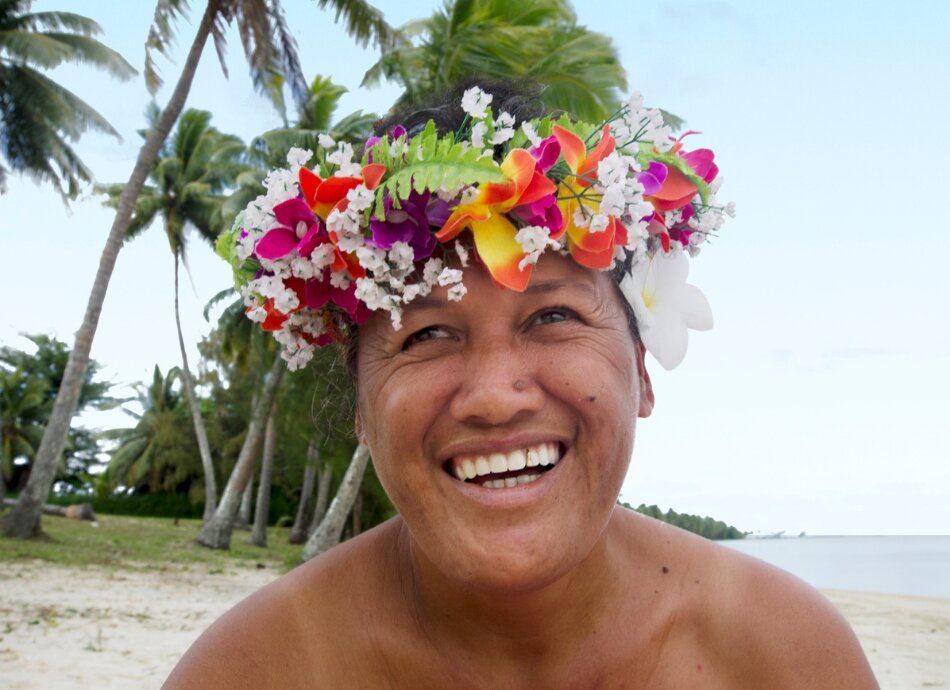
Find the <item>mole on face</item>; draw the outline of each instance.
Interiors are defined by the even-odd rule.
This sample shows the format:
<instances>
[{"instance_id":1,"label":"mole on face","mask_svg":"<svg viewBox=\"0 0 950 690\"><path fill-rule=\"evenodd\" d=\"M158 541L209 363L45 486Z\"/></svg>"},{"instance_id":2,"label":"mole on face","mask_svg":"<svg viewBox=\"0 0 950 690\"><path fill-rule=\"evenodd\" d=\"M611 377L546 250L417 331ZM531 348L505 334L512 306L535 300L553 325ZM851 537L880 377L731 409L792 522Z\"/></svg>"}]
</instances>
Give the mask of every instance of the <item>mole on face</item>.
<instances>
[{"instance_id":1,"label":"mole on face","mask_svg":"<svg viewBox=\"0 0 950 690\"><path fill-rule=\"evenodd\" d=\"M595 394L589 394L587 398L588 402L592 403L596 401L597 397Z\"/></svg>"}]
</instances>

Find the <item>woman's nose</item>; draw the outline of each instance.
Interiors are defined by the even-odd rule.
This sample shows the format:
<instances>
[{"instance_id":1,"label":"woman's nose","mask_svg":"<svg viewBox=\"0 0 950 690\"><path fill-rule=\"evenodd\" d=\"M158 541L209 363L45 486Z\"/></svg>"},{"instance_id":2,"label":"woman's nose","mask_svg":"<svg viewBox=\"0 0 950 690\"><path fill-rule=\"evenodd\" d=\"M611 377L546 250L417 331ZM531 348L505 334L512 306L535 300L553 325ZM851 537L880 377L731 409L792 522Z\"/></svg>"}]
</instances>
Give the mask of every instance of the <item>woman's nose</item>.
<instances>
[{"instance_id":1,"label":"woman's nose","mask_svg":"<svg viewBox=\"0 0 950 690\"><path fill-rule=\"evenodd\" d=\"M508 424L539 410L544 405L544 391L537 381L534 368L524 346L505 338L500 338L491 343L473 343L466 355L466 367L462 374L463 378L450 403L450 414L459 422L492 426Z\"/></svg>"}]
</instances>

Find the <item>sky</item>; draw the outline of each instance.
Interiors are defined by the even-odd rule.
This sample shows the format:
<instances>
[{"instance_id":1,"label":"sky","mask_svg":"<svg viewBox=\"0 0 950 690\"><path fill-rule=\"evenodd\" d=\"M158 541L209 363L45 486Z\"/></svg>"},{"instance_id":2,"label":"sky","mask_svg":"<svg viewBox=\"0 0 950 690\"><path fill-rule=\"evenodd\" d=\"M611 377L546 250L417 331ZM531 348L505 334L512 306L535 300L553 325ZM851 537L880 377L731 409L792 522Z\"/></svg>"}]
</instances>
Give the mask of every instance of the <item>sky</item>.
<instances>
[{"instance_id":1,"label":"sky","mask_svg":"<svg viewBox=\"0 0 950 690\"><path fill-rule=\"evenodd\" d=\"M693 146L712 147L725 180L718 198L737 203L738 214L691 265L690 280L709 297L717 323L712 331L691 334L687 360L671 373L650 366L657 402L653 417L639 422L636 448L620 499L715 517L748 531L824 534L950 534L950 308L950 279L944 263L950 255L950 223L943 209L950 180L946 113L950 104L950 53L943 28L950 25L950 4L935 2L690 0L647 3L601 0L575 4L579 23L613 37L632 89L643 92L646 103L683 116L694 131ZM0 200L0 232L6 256L5 302L0 314L0 343L27 348L19 333L49 333L70 343L81 319L113 215L90 193L66 209L49 187L14 177ZM121 250L92 350L108 378L125 385L148 379L156 363L164 370L179 363L172 302L172 256L158 225ZM75 148L100 182L126 181L134 163L148 95L140 76L124 84L85 68L62 67L51 75L101 112L122 135L122 141L102 135L85 136ZM310 0L284 0L308 80L318 72L349 88L337 112L385 111L400 92L394 84L360 90L362 75L378 56L354 43ZM225 81L212 47L207 45L187 106L210 110L216 128L248 139L281 123L274 109L252 90L239 43L232 31L227 60L230 77ZM55 0L35 2L33 11L66 10L88 15L102 25L102 40L141 70L152 2ZM197 240L189 245L190 275L183 280L181 310L186 338L193 344L212 327L201 315L205 302L230 283L229 267ZM421 0L378 0L375 4L394 25L430 15L441 3ZM178 44L159 67L172 86L194 33L198 10L177 25ZM128 423L114 416L85 416L86 423L107 427ZM164 106L172 88L167 83L156 98Z\"/></svg>"}]
</instances>

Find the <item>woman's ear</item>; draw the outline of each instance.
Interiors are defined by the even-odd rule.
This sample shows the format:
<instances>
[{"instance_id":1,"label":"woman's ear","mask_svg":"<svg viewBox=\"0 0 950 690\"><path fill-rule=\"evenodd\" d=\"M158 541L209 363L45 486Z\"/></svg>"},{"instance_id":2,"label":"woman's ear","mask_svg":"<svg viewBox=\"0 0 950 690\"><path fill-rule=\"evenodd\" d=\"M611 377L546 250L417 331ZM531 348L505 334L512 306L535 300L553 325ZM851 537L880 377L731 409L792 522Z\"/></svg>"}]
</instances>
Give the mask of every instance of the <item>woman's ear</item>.
<instances>
[{"instance_id":1,"label":"woman's ear","mask_svg":"<svg viewBox=\"0 0 950 690\"><path fill-rule=\"evenodd\" d=\"M637 345L636 363L637 367L639 392L639 405L638 416L641 418L649 417L654 407L655 402L655 398L650 377L645 364L645 345L640 341Z\"/></svg>"}]
</instances>

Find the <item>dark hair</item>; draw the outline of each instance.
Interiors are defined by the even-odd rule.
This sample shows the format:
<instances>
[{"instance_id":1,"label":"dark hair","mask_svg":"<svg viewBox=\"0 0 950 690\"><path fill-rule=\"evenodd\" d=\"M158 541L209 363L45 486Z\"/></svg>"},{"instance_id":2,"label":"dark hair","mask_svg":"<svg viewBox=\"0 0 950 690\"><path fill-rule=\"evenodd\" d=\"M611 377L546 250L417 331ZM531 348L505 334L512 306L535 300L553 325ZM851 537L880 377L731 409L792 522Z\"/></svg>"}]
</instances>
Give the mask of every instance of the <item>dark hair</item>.
<instances>
[{"instance_id":1,"label":"dark hair","mask_svg":"<svg viewBox=\"0 0 950 690\"><path fill-rule=\"evenodd\" d=\"M441 136L460 131L467 116L460 105L464 91L476 85L493 96L491 106L494 113L509 112L514 118L516 127L525 121L542 117L546 114L541 98L543 87L535 82L524 81L469 78L459 82L445 94L426 102L409 104L395 109L383 119L374 123L374 131L377 136L387 135L396 125L402 125L410 136L417 134L432 120ZM629 272L631 259L629 255L623 263L614 265L611 274L627 319L629 329L635 343L639 343L640 339L636 317L632 307L620 292L619 285L624 275ZM358 327L350 326L345 347L345 361L352 381L357 382ZM496 146L495 158L499 160L504 149Z\"/></svg>"}]
</instances>

